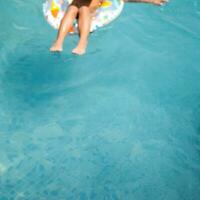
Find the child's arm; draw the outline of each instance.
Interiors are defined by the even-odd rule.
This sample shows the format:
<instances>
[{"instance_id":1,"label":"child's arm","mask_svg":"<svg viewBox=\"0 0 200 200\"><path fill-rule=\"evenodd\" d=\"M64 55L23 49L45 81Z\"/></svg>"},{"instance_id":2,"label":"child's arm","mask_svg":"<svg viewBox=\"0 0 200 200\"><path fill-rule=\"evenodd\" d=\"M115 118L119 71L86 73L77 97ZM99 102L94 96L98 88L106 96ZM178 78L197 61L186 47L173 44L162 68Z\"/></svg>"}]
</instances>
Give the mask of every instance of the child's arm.
<instances>
[{"instance_id":1,"label":"child's arm","mask_svg":"<svg viewBox=\"0 0 200 200\"><path fill-rule=\"evenodd\" d=\"M168 1L169 0L124 0L124 2L129 2L144 3L148 3L160 6L161 5L162 5Z\"/></svg>"}]
</instances>

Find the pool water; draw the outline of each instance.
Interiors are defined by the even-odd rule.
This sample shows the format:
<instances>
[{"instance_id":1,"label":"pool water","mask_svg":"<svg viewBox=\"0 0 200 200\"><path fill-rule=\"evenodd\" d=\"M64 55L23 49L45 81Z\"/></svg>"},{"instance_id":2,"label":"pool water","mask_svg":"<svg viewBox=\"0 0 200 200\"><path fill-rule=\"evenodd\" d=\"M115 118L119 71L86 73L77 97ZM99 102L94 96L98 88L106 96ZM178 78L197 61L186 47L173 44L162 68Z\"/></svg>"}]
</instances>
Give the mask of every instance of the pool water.
<instances>
[{"instance_id":1,"label":"pool water","mask_svg":"<svg viewBox=\"0 0 200 200\"><path fill-rule=\"evenodd\" d=\"M63 53L59 54L53 54L47 51L56 35L56 31L51 28L43 18L42 9L42 0L13 0L11 1L1 1L0 27L0 200L180 200L199 200L200 194L200 0L182 0L172 1L167 5L162 7L140 4L127 4L119 18L111 24L91 34L87 54L81 57L71 55L71 49L75 47L78 36L69 36L66 40Z\"/></svg>"}]
</instances>

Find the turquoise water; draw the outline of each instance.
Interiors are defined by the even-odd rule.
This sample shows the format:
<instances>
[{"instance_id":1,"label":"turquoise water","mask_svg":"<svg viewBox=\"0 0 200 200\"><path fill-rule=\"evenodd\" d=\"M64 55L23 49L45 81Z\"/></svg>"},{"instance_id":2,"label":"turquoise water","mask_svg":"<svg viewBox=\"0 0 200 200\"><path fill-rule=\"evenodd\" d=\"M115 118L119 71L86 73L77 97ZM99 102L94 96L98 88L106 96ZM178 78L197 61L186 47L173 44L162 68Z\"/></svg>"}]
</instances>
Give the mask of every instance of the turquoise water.
<instances>
[{"instance_id":1,"label":"turquoise water","mask_svg":"<svg viewBox=\"0 0 200 200\"><path fill-rule=\"evenodd\" d=\"M166 6L160 8L149 5L135 4L127 4L119 18L112 24L92 34L90 38L88 53L82 57L78 57L71 54L71 50L76 44L78 38L73 36L66 40L64 53L58 54L52 54L47 50L57 34L45 21L42 14L42 0L1 0L0 28L0 200L179 200L198 200L200 195L200 16L200 0L182 0L172 1Z\"/></svg>"}]
</instances>

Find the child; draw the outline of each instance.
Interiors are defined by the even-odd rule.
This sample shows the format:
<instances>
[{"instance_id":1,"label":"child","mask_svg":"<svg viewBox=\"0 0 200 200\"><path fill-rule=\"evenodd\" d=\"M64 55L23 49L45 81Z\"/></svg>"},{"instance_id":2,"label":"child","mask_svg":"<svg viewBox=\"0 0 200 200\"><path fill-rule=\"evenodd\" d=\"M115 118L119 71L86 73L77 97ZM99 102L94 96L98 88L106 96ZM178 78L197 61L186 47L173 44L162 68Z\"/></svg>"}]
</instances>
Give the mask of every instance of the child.
<instances>
[{"instance_id":1,"label":"child","mask_svg":"<svg viewBox=\"0 0 200 200\"><path fill-rule=\"evenodd\" d=\"M81 55L85 53L87 46L88 37L89 35L92 16L97 8L100 6L103 1L104 0L73 0L65 14L61 22L58 33L56 41L50 49L50 51L54 51L58 52L62 51L62 47L63 45L64 39L67 35L69 33L70 29L72 26L74 19L78 19L79 32L80 38L77 47L72 50L72 53L79 55ZM167 1L168 0L124 0L124 2L133 2L150 3L156 5L161 5Z\"/></svg>"}]
</instances>

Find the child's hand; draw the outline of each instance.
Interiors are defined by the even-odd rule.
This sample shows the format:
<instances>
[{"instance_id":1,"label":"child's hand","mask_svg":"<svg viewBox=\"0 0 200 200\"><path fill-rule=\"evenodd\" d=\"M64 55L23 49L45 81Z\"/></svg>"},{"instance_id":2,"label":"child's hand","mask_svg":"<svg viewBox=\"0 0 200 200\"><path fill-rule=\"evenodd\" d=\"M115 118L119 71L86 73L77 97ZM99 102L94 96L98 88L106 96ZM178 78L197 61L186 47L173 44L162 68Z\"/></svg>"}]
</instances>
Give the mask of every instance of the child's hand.
<instances>
[{"instance_id":1,"label":"child's hand","mask_svg":"<svg viewBox=\"0 0 200 200\"><path fill-rule=\"evenodd\" d=\"M151 3L155 5L160 6L169 1L167 0L151 0Z\"/></svg>"}]
</instances>

